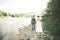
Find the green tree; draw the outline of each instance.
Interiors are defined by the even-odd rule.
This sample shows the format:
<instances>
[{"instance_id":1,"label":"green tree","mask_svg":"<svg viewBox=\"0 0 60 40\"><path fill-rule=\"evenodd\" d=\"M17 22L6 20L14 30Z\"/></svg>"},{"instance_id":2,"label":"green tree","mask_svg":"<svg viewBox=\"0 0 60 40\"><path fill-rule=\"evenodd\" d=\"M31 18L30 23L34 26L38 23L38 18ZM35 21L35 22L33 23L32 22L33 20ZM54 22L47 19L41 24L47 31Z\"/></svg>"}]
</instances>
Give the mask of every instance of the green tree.
<instances>
[{"instance_id":1,"label":"green tree","mask_svg":"<svg viewBox=\"0 0 60 40\"><path fill-rule=\"evenodd\" d=\"M47 13L42 16L43 20L42 25L43 23L44 30L49 31L47 32L52 32L50 33L54 36L54 40L60 40L59 36L60 38L60 0L50 0L47 7L46 12Z\"/></svg>"},{"instance_id":2,"label":"green tree","mask_svg":"<svg viewBox=\"0 0 60 40\"><path fill-rule=\"evenodd\" d=\"M10 16L14 17L16 16L12 15Z\"/></svg>"},{"instance_id":3,"label":"green tree","mask_svg":"<svg viewBox=\"0 0 60 40\"><path fill-rule=\"evenodd\" d=\"M7 13L2 13L3 16L7 16Z\"/></svg>"}]
</instances>

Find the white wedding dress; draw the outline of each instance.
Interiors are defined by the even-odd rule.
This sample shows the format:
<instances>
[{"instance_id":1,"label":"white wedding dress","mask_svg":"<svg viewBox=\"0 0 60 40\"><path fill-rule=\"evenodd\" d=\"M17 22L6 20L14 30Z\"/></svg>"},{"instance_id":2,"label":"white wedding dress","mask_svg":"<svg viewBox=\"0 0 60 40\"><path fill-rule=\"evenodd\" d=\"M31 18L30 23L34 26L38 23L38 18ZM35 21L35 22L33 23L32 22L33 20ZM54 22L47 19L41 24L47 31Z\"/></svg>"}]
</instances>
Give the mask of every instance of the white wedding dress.
<instances>
[{"instance_id":1,"label":"white wedding dress","mask_svg":"<svg viewBox=\"0 0 60 40\"><path fill-rule=\"evenodd\" d=\"M41 23L40 19L37 19L36 24L36 32L43 32Z\"/></svg>"}]
</instances>

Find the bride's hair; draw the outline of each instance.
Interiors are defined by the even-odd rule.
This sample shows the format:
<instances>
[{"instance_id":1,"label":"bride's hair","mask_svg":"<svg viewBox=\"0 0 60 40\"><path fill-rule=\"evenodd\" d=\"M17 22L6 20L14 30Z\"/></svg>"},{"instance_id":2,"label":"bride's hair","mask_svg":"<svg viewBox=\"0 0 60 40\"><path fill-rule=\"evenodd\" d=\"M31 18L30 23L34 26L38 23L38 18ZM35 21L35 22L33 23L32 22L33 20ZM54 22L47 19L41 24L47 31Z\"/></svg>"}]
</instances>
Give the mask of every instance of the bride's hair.
<instances>
[{"instance_id":1,"label":"bride's hair","mask_svg":"<svg viewBox=\"0 0 60 40\"><path fill-rule=\"evenodd\" d=\"M41 16L36 16L39 17Z\"/></svg>"}]
</instances>

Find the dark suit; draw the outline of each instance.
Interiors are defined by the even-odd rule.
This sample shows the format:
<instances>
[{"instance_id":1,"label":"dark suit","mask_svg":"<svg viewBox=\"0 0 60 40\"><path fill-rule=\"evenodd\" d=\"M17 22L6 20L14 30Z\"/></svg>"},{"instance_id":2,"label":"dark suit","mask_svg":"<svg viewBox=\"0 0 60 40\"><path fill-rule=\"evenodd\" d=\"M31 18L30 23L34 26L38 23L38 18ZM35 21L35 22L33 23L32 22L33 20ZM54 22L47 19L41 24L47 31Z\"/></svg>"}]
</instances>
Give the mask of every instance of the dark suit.
<instances>
[{"instance_id":1,"label":"dark suit","mask_svg":"<svg viewBox=\"0 0 60 40\"><path fill-rule=\"evenodd\" d=\"M3 38L3 34L4 33L0 32L0 40L4 39Z\"/></svg>"},{"instance_id":2,"label":"dark suit","mask_svg":"<svg viewBox=\"0 0 60 40\"><path fill-rule=\"evenodd\" d=\"M36 29L35 28L36 21L34 17L31 19L32 29L32 31Z\"/></svg>"}]
</instances>

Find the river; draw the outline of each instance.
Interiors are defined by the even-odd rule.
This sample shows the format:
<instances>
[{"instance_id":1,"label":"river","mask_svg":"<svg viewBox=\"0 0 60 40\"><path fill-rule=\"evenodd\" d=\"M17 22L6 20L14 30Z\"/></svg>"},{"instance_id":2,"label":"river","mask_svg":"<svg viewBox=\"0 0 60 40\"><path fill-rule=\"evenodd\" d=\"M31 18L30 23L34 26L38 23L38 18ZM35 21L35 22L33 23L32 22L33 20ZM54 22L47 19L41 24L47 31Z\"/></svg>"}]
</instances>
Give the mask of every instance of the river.
<instances>
[{"instance_id":1,"label":"river","mask_svg":"<svg viewBox=\"0 0 60 40\"><path fill-rule=\"evenodd\" d=\"M31 18L29 18L25 17L27 18L17 17L15 18L10 18L2 20L0 20L0 27L3 32L13 32L17 33L18 32L18 28L23 28L24 26L28 26L31 22Z\"/></svg>"}]
</instances>

